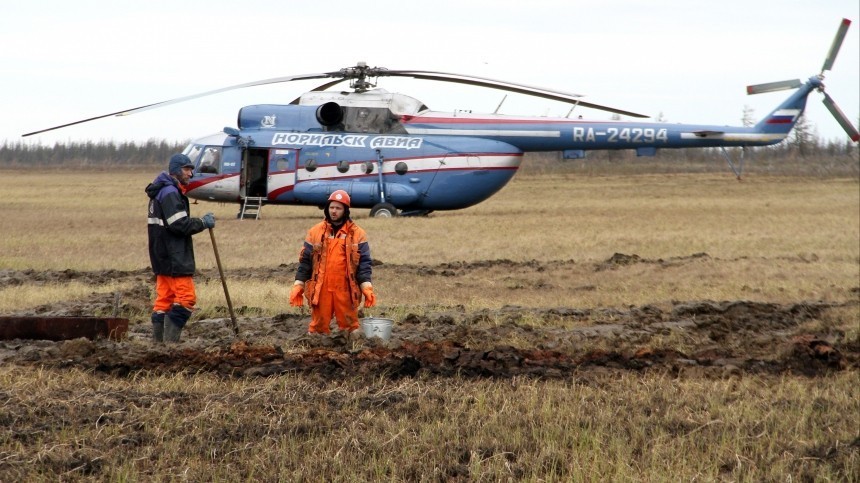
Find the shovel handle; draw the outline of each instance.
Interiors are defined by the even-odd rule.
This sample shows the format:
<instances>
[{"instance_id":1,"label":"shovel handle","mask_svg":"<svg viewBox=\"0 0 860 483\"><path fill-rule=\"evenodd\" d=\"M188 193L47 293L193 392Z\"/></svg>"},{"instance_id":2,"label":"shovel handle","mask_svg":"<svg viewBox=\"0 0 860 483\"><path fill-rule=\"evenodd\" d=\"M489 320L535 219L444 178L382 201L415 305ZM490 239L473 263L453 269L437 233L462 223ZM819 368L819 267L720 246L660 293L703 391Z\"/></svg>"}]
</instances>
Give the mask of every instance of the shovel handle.
<instances>
[{"instance_id":1,"label":"shovel handle","mask_svg":"<svg viewBox=\"0 0 860 483\"><path fill-rule=\"evenodd\" d=\"M228 307L233 331L235 336L239 336L239 331L231 300L229 294L217 246L214 234L213 228L208 228L219 273Z\"/></svg>"}]
</instances>

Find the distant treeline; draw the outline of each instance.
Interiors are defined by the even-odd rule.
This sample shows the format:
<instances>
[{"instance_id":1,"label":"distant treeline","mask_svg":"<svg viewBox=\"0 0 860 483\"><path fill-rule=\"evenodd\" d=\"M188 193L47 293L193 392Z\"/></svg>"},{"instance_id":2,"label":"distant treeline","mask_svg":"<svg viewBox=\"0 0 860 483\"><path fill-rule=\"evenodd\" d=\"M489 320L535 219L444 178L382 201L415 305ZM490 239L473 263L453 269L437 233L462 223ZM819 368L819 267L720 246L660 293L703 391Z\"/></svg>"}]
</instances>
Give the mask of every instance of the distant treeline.
<instances>
[{"instance_id":1,"label":"distant treeline","mask_svg":"<svg viewBox=\"0 0 860 483\"><path fill-rule=\"evenodd\" d=\"M58 143L51 146L29 144L21 142L4 142L0 148L0 166L15 167L40 166L117 166L148 166L164 164L172 154L183 151L188 142L179 143L155 140L150 140L144 143L127 142L117 143L110 141L62 144Z\"/></svg>"},{"instance_id":2,"label":"distant treeline","mask_svg":"<svg viewBox=\"0 0 860 483\"><path fill-rule=\"evenodd\" d=\"M187 143L150 140L144 143L103 141L97 142L58 144L51 146L29 144L22 142L4 142L0 148L0 167L27 167L31 166L58 167L162 166L171 155L184 149ZM582 173L616 172L620 166L626 166L624 172L634 173L655 172L716 172L730 169L721 150L717 148L660 149L654 157L637 157L634 150L608 151L587 151L585 159L563 160L560 152L528 153L521 168L522 172L568 171ZM803 129L804 125L799 122L800 129L795 129L790 137L778 145L746 149L744 153L744 172L764 172L783 175L846 176L860 176L860 152L856 143L849 141L823 141ZM739 162L742 149L730 147L729 151L735 163Z\"/></svg>"}]
</instances>

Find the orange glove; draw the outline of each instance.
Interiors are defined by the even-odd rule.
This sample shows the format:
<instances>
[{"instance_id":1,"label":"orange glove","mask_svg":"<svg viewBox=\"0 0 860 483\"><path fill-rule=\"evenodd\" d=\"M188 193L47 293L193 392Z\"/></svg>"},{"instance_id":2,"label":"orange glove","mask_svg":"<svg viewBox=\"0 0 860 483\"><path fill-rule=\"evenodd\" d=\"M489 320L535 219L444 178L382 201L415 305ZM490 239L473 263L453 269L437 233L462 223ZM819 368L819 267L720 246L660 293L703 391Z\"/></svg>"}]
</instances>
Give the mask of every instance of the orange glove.
<instances>
[{"instance_id":1,"label":"orange glove","mask_svg":"<svg viewBox=\"0 0 860 483\"><path fill-rule=\"evenodd\" d=\"M375 306L376 301L376 297L374 293L372 285L368 283L361 289L364 296L364 308L370 308Z\"/></svg>"},{"instance_id":2,"label":"orange glove","mask_svg":"<svg viewBox=\"0 0 860 483\"><path fill-rule=\"evenodd\" d=\"M290 305L297 307L302 307L304 299L303 300L304 286L301 284L295 284L292 289L290 295Z\"/></svg>"}]
</instances>

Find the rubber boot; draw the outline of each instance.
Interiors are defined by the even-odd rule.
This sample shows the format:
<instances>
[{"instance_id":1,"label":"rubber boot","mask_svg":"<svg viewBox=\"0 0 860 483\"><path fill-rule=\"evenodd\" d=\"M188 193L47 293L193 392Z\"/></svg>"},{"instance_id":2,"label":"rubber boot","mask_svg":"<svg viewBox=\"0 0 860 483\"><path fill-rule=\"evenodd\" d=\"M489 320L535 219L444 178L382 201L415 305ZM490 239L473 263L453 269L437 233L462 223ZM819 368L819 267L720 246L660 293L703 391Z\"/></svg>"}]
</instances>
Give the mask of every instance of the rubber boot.
<instances>
[{"instance_id":1,"label":"rubber boot","mask_svg":"<svg viewBox=\"0 0 860 483\"><path fill-rule=\"evenodd\" d=\"M165 315L164 326L164 341L167 343L178 343L180 340L181 333L192 313L189 309L177 304L173 306L169 312Z\"/></svg>"},{"instance_id":2,"label":"rubber boot","mask_svg":"<svg viewBox=\"0 0 860 483\"><path fill-rule=\"evenodd\" d=\"M163 343L164 328L164 324L165 312L152 312L151 318L153 329L152 341L155 343Z\"/></svg>"}]
</instances>

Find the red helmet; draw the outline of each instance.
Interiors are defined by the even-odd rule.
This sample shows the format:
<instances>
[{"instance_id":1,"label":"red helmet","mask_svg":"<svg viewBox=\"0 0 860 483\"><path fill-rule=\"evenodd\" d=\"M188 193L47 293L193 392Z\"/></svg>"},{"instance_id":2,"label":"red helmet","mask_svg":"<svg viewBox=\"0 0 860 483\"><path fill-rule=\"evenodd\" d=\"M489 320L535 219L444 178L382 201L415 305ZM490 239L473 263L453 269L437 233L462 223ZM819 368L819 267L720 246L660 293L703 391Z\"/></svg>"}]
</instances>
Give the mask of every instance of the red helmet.
<instances>
[{"instance_id":1,"label":"red helmet","mask_svg":"<svg viewBox=\"0 0 860 483\"><path fill-rule=\"evenodd\" d=\"M336 201L345 205L346 207L350 207L350 196L346 191L342 190L336 190L329 196L328 201Z\"/></svg>"}]
</instances>

